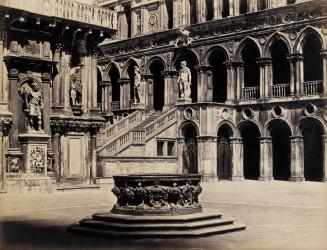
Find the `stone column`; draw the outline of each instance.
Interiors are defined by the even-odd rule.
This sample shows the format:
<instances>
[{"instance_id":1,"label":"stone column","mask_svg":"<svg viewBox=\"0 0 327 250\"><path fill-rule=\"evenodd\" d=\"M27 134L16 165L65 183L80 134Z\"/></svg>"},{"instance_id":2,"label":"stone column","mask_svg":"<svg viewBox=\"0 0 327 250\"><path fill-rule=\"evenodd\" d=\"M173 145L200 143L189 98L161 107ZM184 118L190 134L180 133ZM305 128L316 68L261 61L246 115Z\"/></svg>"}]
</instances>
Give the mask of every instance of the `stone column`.
<instances>
[{"instance_id":1,"label":"stone column","mask_svg":"<svg viewBox=\"0 0 327 250\"><path fill-rule=\"evenodd\" d=\"M212 95L213 97L212 90L212 82L210 83L208 82L209 78L208 76L212 74L212 67L207 65L203 66L195 66L195 68L197 72L197 86L198 90L197 97L198 102L203 102L212 101ZM211 80L213 79L211 78L210 78Z\"/></svg>"},{"instance_id":2,"label":"stone column","mask_svg":"<svg viewBox=\"0 0 327 250\"><path fill-rule=\"evenodd\" d=\"M232 151L232 180L244 180L244 176L243 157L243 143L241 138L239 137L231 137L230 140L230 144Z\"/></svg>"},{"instance_id":3,"label":"stone column","mask_svg":"<svg viewBox=\"0 0 327 250\"><path fill-rule=\"evenodd\" d=\"M162 73L164 77L164 86L165 84L164 91L164 105L163 110L166 111L170 110L175 104L179 96L179 90L177 82L178 72L176 71L162 71Z\"/></svg>"},{"instance_id":4,"label":"stone column","mask_svg":"<svg viewBox=\"0 0 327 250\"><path fill-rule=\"evenodd\" d=\"M202 23L206 21L206 9L207 9L206 5L206 1L200 0L196 0L197 17L197 23Z\"/></svg>"},{"instance_id":5,"label":"stone column","mask_svg":"<svg viewBox=\"0 0 327 250\"><path fill-rule=\"evenodd\" d=\"M324 97L327 96L327 50L323 50L322 52L321 50L321 53L323 61L323 90L322 94Z\"/></svg>"},{"instance_id":6,"label":"stone column","mask_svg":"<svg viewBox=\"0 0 327 250\"><path fill-rule=\"evenodd\" d=\"M143 100L144 100L143 103L146 110L150 110L153 109L154 97L155 99L153 92L153 76L151 75L144 75L144 73L141 77L144 87L143 95L144 93Z\"/></svg>"},{"instance_id":7,"label":"stone column","mask_svg":"<svg viewBox=\"0 0 327 250\"><path fill-rule=\"evenodd\" d=\"M297 97L301 96L304 94L304 90L303 85L304 80L303 61L304 58L302 54L293 54L293 56L295 63L295 90L294 90L296 98Z\"/></svg>"},{"instance_id":8,"label":"stone column","mask_svg":"<svg viewBox=\"0 0 327 250\"><path fill-rule=\"evenodd\" d=\"M238 16L240 11L239 7L240 5L240 0L231 0L229 1L230 3L230 8L232 5L233 11L234 12L230 12L230 16Z\"/></svg>"},{"instance_id":9,"label":"stone column","mask_svg":"<svg viewBox=\"0 0 327 250\"><path fill-rule=\"evenodd\" d=\"M223 5L222 0L213 0L213 7L214 5L213 16L215 17L213 17L215 20L223 18L222 17L222 11Z\"/></svg>"},{"instance_id":10,"label":"stone column","mask_svg":"<svg viewBox=\"0 0 327 250\"><path fill-rule=\"evenodd\" d=\"M24 124L25 115L24 114L22 110L21 100L19 100L18 87L18 77L19 73L17 69L15 69L11 68L9 72L8 78L9 82L9 94L10 98L9 103L9 107L10 113L11 111L13 115L12 118L12 124L11 128L9 132L9 138L14 138L10 140L10 147L13 148L18 148L19 146L18 140L17 140L19 128L19 124Z\"/></svg>"},{"instance_id":11,"label":"stone column","mask_svg":"<svg viewBox=\"0 0 327 250\"><path fill-rule=\"evenodd\" d=\"M175 28L181 26L182 20L182 13L181 6L182 0L173 0L173 17L174 15L173 22L173 28Z\"/></svg>"},{"instance_id":12,"label":"stone column","mask_svg":"<svg viewBox=\"0 0 327 250\"><path fill-rule=\"evenodd\" d=\"M118 83L120 84L120 109L126 109L130 108L130 86L131 82L129 79L125 78L120 78L122 79L118 79L117 82Z\"/></svg>"},{"instance_id":13,"label":"stone column","mask_svg":"<svg viewBox=\"0 0 327 250\"><path fill-rule=\"evenodd\" d=\"M260 175L259 180L264 181L273 180L273 171L272 144L272 138L269 136L265 137L260 137Z\"/></svg>"},{"instance_id":14,"label":"stone column","mask_svg":"<svg viewBox=\"0 0 327 250\"><path fill-rule=\"evenodd\" d=\"M183 149L185 142L185 138L183 137L178 137L176 138L177 140L177 160L178 158L177 166L178 164L177 168L178 170L177 169L177 174L182 174L184 173L183 164Z\"/></svg>"},{"instance_id":15,"label":"stone column","mask_svg":"<svg viewBox=\"0 0 327 250\"><path fill-rule=\"evenodd\" d=\"M234 101L236 96L237 96L238 86L235 90L235 70L233 62L229 61L228 60L225 64L227 68L227 103L229 103ZM235 92L236 90L236 94L235 96Z\"/></svg>"},{"instance_id":16,"label":"stone column","mask_svg":"<svg viewBox=\"0 0 327 250\"><path fill-rule=\"evenodd\" d=\"M257 7L258 3L257 0L246 0L248 1L248 5L249 7L248 12L255 12L257 11Z\"/></svg>"},{"instance_id":17,"label":"stone column","mask_svg":"<svg viewBox=\"0 0 327 250\"><path fill-rule=\"evenodd\" d=\"M242 97L242 93L241 93L244 86L244 63L242 62L232 62L232 66L234 70L234 81L235 83L231 85L231 92L234 97L232 100L236 98L236 100L240 100Z\"/></svg>"},{"instance_id":18,"label":"stone column","mask_svg":"<svg viewBox=\"0 0 327 250\"><path fill-rule=\"evenodd\" d=\"M104 115L107 116L111 115L111 111L112 95L112 86L110 81L101 81L100 84L102 88L102 95L101 110Z\"/></svg>"},{"instance_id":19,"label":"stone column","mask_svg":"<svg viewBox=\"0 0 327 250\"><path fill-rule=\"evenodd\" d=\"M124 39L128 38L128 26L127 19L126 15L122 6L121 5L116 7L117 11L118 23L118 31L119 37L120 39Z\"/></svg>"},{"instance_id":20,"label":"stone column","mask_svg":"<svg viewBox=\"0 0 327 250\"><path fill-rule=\"evenodd\" d=\"M290 181L294 181L296 182L300 181L304 181L304 151L303 136L292 136L290 137L291 149L291 170Z\"/></svg>"},{"instance_id":21,"label":"stone column","mask_svg":"<svg viewBox=\"0 0 327 250\"><path fill-rule=\"evenodd\" d=\"M326 182L327 182L327 136L325 135L323 135L322 138L323 152L322 157L323 155L323 181Z\"/></svg>"},{"instance_id":22,"label":"stone column","mask_svg":"<svg viewBox=\"0 0 327 250\"><path fill-rule=\"evenodd\" d=\"M260 67L260 98L266 99L269 98L270 94L270 89L272 85L272 59L270 58L261 58L257 60L257 62Z\"/></svg>"},{"instance_id":23,"label":"stone column","mask_svg":"<svg viewBox=\"0 0 327 250\"><path fill-rule=\"evenodd\" d=\"M63 46L61 43L56 43L55 46L55 51L53 56L53 60L57 63L56 67L57 71L57 75L55 76L53 80L52 93L52 108L55 112L59 112L64 109L63 108L63 98L62 93L63 89L62 84L62 76L61 54Z\"/></svg>"},{"instance_id":24,"label":"stone column","mask_svg":"<svg viewBox=\"0 0 327 250\"><path fill-rule=\"evenodd\" d=\"M296 74L295 76L296 70L295 72L296 67L294 57L292 54L288 54L290 55L287 55L287 59L289 60L290 66L290 96L293 97L295 96L295 82Z\"/></svg>"},{"instance_id":25,"label":"stone column","mask_svg":"<svg viewBox=\"0 0 327 250\"><path fill-rule=\"evenodd\" d=\"M96 84L91 84L91 99L92 101L90 106L92 111L97 109L97 93L98 89L97 86L98 82L97 75L97 57L98 53L93 53L90 58L89 78L89 82L92 83L92 81L96 80Z\"/></svg>"},{"instance_id":26,"label":"stone column","mask_svg":"<svg viewBox=\"0 0 327 250\"><path fill-rule=\"evenodd\" d=\"M9 102L8 95L8 88L9 90L8 81L8 74L6 65L4 61L4 56L6 52L6 41L5 36L6 38L6 32L2 30L5 28L0 24L0 113L8 113L8 100Z\"/></svg>"}]
</instances>

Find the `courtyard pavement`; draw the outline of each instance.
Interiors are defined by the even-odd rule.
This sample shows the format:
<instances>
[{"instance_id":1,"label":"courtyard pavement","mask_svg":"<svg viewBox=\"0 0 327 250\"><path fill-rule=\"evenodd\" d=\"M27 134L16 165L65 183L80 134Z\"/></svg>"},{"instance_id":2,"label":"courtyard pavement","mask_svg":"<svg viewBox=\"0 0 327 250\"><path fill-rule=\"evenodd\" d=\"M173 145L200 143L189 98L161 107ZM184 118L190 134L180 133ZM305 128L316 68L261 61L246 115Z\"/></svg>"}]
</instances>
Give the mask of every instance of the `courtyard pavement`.
<instances>
[{"instance_id":1,"label":"courtyard pavement","mask_svg":"<svg viewBox=\"0 0 327 250\"><path fill-rule=\"evenodd\" d=\"M70 191L47 195L43 194L23 195L0 194L0 250L7 250L40 250L51 249L62 250L71 249L75 250L124 249L165 249L169 250L182 249L198 250L203 249L232 249L263 250L267 249L312 250L327 250L327 183L304 182L300 183L280 182L276 181L270 182L249 181L231 182L226 181L217 183L203 183L203 192L200 197L203 205L206 210L222 212L223 217L231 217L236 221L247 225L247 230L226 234L201 238L173 239L146 239L129 240L97 238L75 235L67 232L66 228L80 219L96 212L109 211L115 201L110 185L99 190L87 191Z\"/></svg>"}]
</instances>

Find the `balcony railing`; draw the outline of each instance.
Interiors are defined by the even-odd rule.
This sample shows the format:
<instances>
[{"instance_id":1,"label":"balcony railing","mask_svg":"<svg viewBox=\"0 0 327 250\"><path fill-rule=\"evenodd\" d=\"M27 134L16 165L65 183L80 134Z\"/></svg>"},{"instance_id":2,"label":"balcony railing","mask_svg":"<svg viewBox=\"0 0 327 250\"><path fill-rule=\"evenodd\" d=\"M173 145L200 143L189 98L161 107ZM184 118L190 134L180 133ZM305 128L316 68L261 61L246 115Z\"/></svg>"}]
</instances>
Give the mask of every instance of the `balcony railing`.
<instances>
[{"instance_id":1,"label":"balcony railing","mask_svg":"<svg viewBox=\"0 0 327 250\"><path fill-rule=\"evenodd\" d=\"M307 95L314 95L321 94L323 91L323 81L321 80L317 80L315 81L307 81L303 83L304 87L304 94Z\"/></svg>"},{"instance_id":2,"label":"balcony railing","mask_svg":"<svg viewBox=\"0 0 327 250\"><path fill-rule=\"evenodd\" d=\"M256 87L246 87L242 88L242 95L243 99L249 100L258 99L259 97L259 86L254 86Z\"/></svg>"},{"instance_id":3,"label":"balcony railing","mask_svg":"<svg viewBox=\"0 0 327 250\"><path fill-rule=\"evenodd\" d=\"M71 0L0 0L0 6L4 6L10 8L19 9L33 13L41 15L50 16L67 19L79 22L86 23L103 27L115 29L117 28L117 16L115 11L107 9L93 5L90 5Z\"/></svg>"},{"instance_id":4,"label":"balcony railing","mask_svg":"<svg viewBox=\"0 0 327 250\"><path fill-rule=\"evenodd\" d=\"M276 98L286 97L289 96L290 92L289 84L275 84L271 86L272 94L273 97Z\"/></svg>"}]
</instances>

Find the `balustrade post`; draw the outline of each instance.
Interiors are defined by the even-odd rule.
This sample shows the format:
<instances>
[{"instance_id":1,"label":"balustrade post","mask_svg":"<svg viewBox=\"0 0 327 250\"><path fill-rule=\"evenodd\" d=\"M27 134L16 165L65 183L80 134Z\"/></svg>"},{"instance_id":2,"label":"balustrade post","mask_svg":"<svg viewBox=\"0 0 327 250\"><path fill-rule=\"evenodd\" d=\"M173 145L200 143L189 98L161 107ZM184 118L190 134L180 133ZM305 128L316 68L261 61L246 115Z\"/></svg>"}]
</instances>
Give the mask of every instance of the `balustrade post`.
<instances>
[{"instance_id":1,"label":"balustrade post","mask_svg":"<svg viewBox=\"0 0 327 250\"><path fill-rule=\"evenodd\" d=\"M322 52L321 50L321 54L323 62L323 84L322 88L323 88L322 94L323 96L327 96L327 50L323 50Z\"/></svg>"},{"instance_id":2,"label":"balustrade post","mask_svg":"<svg viewBox=\"0 0 327 250\"><path fill-rule=\"evenodd\" d=\"M259 138L260 142L260 175L259 180L264 181L273 180L273 163L272 152L273 154L272 147L272 138L270 137L261 137Z\"/></svg>"},{"instance_id":3,"label":"balustrade post","mask_svg":"<svg viewBox=\"0 0 327 250\"><path fill-rule=\"evenodd\" d=\"M291 151L291 172L290 181L304 181L304 151L303 136L292 136L290 137Z\"/></svg>"},{"instance_id":4,"label":"balustrade post","mask_svg":"<svg viewBox=\"0 0 327 250\"><path fill-rule=\"evenodd\" d=\"M238 137L232 137L228 139L230 139L230 143L232 151L232 180L244 180L244 174L243 155L243 145L242 138Z\"/></svg>"}]
</instances>

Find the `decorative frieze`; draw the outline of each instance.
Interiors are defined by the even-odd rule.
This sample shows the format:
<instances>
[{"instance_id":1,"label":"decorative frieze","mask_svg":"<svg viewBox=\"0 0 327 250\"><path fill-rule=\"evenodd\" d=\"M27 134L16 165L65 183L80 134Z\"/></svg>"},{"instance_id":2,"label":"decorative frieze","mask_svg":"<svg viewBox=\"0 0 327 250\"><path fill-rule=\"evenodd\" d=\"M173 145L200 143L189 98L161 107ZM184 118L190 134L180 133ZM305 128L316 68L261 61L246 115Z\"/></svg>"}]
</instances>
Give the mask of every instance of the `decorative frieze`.
<instances>
[{"instance_id":1,"label":"decorative frieze","mask_svg":"<svg viewBox=\"0 0 327 250\"><path fill-rule=\"evenodd\" d=\"M53 118L50 122L50 126L54 134L55 133L62 133L71 132L82 133L91 132L96 133L103 125L104 127L104 121L102 122L98 121L78 120L73 120L57 119Z\"/></svg>"}]
</instances>

